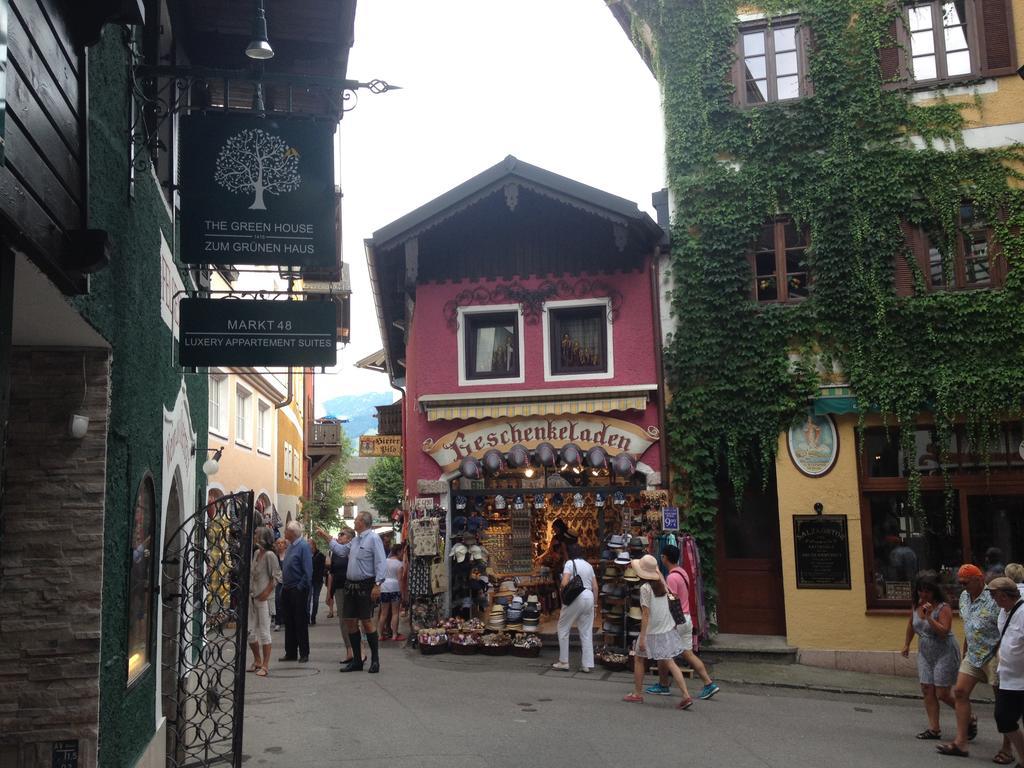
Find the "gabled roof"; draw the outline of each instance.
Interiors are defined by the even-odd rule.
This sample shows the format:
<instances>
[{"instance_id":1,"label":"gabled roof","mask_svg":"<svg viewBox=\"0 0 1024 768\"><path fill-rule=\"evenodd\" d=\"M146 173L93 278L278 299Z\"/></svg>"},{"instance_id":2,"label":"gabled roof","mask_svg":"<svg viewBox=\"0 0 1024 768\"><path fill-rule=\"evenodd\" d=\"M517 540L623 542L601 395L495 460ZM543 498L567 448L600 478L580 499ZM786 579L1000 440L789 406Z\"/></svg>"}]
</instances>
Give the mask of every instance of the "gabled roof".
<instances>
[{"instance_id":1,"label":"gabled roof","mask_svg":"<svg viewBox=\"0 0 1024 768\"><path fill-rule=\"evenodd\" d=\"M525 162L509 154L504 160L376 231L368 245L381 250L392 247L398 242L414 237L496 191L510 182L516 182L539 194L552 198L626 226L632 224L650 232L655 243L664 234L659 226L633 202Z\"/></svg>"}]
</instances>

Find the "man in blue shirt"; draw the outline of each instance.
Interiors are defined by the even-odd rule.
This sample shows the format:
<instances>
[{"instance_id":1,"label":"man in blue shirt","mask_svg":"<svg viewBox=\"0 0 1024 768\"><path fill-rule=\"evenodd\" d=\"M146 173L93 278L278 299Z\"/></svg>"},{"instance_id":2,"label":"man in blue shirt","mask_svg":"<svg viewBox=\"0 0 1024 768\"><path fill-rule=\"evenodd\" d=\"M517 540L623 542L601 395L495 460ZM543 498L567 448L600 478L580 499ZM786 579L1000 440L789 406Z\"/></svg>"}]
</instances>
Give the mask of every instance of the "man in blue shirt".
<instances>
[{"instance_id":1,"label":"man in blue shirt","mask_svg":"<svg viewBox=\"0 0 1024 768\"><path fill-rule=\"evenodd\" d=\"M371 673L379 673L379 653L378 636L373 619L373 609L380 596L380 586L385 578L385 566L386 554L380 537L372 528L373 517L370 513L361 510L353 521L357 536L348 543L331 540L329 535L321 529L320 534L329 540L332 554L336 556L348 557L343 617L352 648L352 660L341 667L340 672L358 671L363 669L361 650L360 622L371 652L371 663L367 671Z\"/></svg>"},{"instance_id":2,"label":"man in blue shirt","mask_svg":"<svg viewBox=\"0 0 1024 768\"><path fill-rule=\"evenodd\" d=\"M279 661L298 661L302 663L308 662L309 648L308 622L309 618L308 607L312 576L312 554L308 543L303 537L301 524L296 521L290 521L286 526L284 535L289 544L282 566L282 610L284 614L285 632L285 654Z\"/></svg>"}]
</instances>

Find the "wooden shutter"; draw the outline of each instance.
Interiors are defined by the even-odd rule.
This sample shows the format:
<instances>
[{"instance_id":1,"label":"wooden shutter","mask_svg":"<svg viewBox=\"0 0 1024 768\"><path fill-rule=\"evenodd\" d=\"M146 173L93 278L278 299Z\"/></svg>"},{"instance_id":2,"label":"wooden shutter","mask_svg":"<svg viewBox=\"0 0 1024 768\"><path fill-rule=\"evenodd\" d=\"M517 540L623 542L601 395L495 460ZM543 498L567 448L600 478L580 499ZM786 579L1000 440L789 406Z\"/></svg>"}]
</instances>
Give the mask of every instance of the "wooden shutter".
<instances>
[{"instance_id":1,"label":"wooden shutter","mask_svg":"<svg viewBox=\"0 0 1024 768\"><path fill-rule=\"evenodd\" d=\"M891 84L901 76L900 55L898 32L898 20L894 19L884 39L879 51L880 72L883 83Z\"/></svg>"},{"instance_id":2,"label":"wooden shutter","mask_svg":"<svg viewBox=\"0 0 1024 768\"><path fill-rule=\"evenodd\" d=\"M1012 0L975 0L976 21L980 43L981 75L994 76L1013 74L1016 68L1016 56L1012 14Z\"/></svg>"},{"instance_id":3,"label":"wooden shutter","mask_svg":"<svg viewBox=\"0 0 1024 768\"><path fill-rule=\"evenodd\" d=\"M918 232L913 226L906 222L901 222L901 229L904 235L906 248L897 253L894 258L894 270L893 279L894 289L897 296L912 296L914 292L914 285L913 272L908 262L909 258L919 259Z\"/></svg>"}]
</instances>

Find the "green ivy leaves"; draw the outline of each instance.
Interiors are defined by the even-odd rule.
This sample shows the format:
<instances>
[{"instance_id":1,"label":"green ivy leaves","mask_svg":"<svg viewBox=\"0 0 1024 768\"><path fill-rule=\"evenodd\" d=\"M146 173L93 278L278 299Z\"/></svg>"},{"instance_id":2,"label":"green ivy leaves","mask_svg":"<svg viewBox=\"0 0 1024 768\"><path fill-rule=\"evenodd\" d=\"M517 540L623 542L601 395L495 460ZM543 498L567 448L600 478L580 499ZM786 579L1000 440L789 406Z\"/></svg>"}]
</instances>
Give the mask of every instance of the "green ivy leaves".
<instances>
[{"instance_id":1,"label":"green ivy leaves","mask_svg":"<svg viewBox=\"0 0 1024 768\"><path fill-rule=\"evenodd\" d=\"M714 601L715 516L720 476L726 474L737 492L774 462L778 436L815 394L819 379L809 363L790 364L790 351L837 361L849 378L863 411L880 411L891 425L913 424L921 411L932 411L941 431L966 418L976 435L1024 406L1024 258L1021 148L976 151L962 146L963 106L942 101L926 107L913 103L906 91L882 86L878 59L898 7L886 0L797 0L761 3L769 15L798 13L813 42L809 63L813 94L798 101L744 110L733 105L731 80L739 3L734 0L631 0L635 21L652 29L656 70L663 86L668 170L674 201L672 268L675 284L671 309L678 327L665 351L665 371L672 394L667 427L677 495L688 512L688 525L701 546L707 583ZM924 229L946 254L953 254L960 202L971 197L991 223L1010 269L1004 289L929 294L921 271L913 264L917 289L914 297L897 298L892 283L895 260L908 258L902 221ZM812 297L795 306L757 306L750 298L752 276L747 254L761 224L784 212L811 230ZM904 429L905 448L913 455L913 429ZM911 502L918 504L917 478L911 475ZM926 149L918 149L911 137L921 137Z\"/></svg>"}]
</instances>

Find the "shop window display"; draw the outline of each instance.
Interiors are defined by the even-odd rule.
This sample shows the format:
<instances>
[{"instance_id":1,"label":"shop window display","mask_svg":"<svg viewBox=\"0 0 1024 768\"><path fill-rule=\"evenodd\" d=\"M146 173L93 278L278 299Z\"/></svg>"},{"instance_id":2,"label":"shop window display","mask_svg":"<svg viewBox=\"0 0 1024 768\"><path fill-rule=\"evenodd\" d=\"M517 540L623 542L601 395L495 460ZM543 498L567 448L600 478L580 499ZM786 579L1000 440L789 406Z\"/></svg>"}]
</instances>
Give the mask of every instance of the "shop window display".
<instances>
[{"instance_id":1,"label":"shop window display","mask_svg":"<svg viewBox=\"0 0 1024 768\"><path fill-rule=\"evenodd\" d=\"M873 588L878 599L903 601L911 598L911 585L916 573L921 570L933 570L939 574L942 585L954 602L959 591L955 576L957 568L964 562L963 557L959 516L947 514L944 493L922 493L923 514L919 518L913 514L904 494L871 494L868 499L872 524L872 537L874 548Z\"/></svg>"},{"instance_id":2,"label":"shop window display","mask_svg":"<svg viewBox=\"0 0 1024 768\"><path fill-rule=\"evenodd\" d=\"M550 354L552 374L599 373L607 371L607 306L602 304L594 306L550 309Z\"/></svg>"},{"instance_id":3,"label":"shop window display","mask_svg":"<svg viewBox=\"0 0 1024 768\"><path fill-rule=\"evenodd\" d=\"M868 607L893 607L910 605L910 584L916 571L934 569L955 600L958 590L953 575L961 563L973 563L985 568L986 552L994 547L1003 563L1021 560L1024 553L1024 468L1021 422L1005 422L987 434L977 435L962 425L955 425L944 444L933 424L916 425L912 455L902 449L899 429L869 428L864 431L861 459L862 524L873 545L865 552L870 577L867 596ZM909 467L916 467L920 477L922 512L915 516L909 508Z\"/></svg>"}]
</instances>

